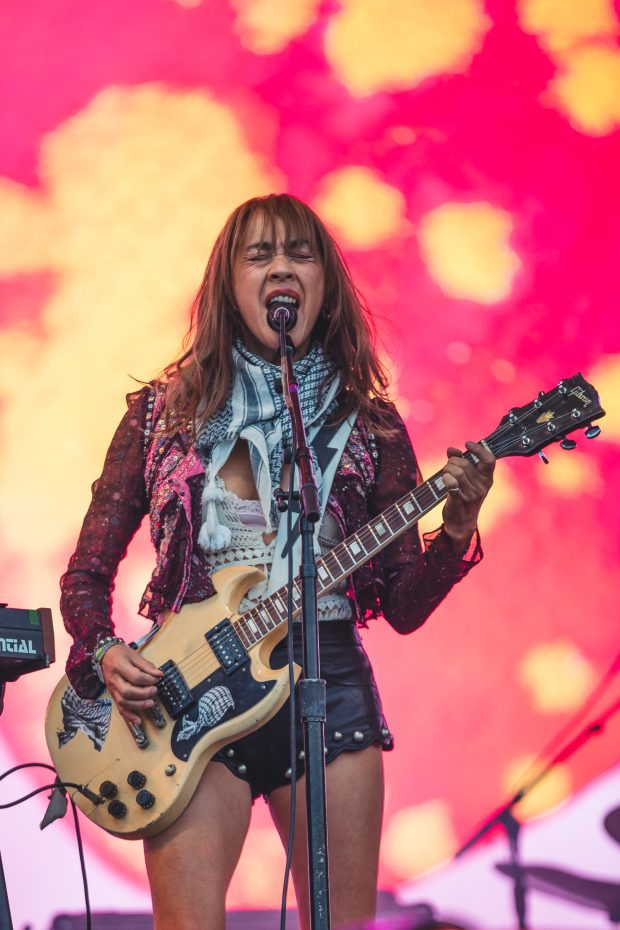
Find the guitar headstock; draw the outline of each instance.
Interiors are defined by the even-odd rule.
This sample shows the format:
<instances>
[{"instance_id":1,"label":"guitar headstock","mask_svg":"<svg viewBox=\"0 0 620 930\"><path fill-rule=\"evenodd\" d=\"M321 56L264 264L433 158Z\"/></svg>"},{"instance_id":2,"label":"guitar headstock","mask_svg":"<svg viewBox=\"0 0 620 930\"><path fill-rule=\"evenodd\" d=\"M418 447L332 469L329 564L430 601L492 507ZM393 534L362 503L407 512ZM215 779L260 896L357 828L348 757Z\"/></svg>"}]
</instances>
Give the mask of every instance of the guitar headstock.
<instances>
[{"instance_id":1,"label":"guitar headstock","mask_svg":"<svg viewBox=\"0 0 620 930\"><path fill-rule=\"evenodd\" d=\"M503 418L497 428L484 442L497 458L509 456L531 456L553 442L564 441L564 448L573 448L575 440L565 440L566 436L581 427L585 427L587 438L593 438L600 433L600 428L591 425L593 421L605 415L605 411L601 408L597 391L579 373L568 379L563 380L553 389L546 393L541 391L537 398L529 404L511 409Z\"/></svg>"}]
</instances>

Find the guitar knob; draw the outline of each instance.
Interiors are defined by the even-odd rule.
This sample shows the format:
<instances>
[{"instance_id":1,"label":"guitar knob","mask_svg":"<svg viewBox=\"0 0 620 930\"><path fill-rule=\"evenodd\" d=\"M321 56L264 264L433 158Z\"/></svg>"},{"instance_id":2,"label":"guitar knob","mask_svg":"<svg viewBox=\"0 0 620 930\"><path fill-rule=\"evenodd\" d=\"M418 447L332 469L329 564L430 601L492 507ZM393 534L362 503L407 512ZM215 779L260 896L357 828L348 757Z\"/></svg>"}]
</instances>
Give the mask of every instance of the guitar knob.
<instances>
[{"instance_id":1,"label":"guitar knob","mask_svg":"<svg viewBox=\"0 0 620 930\"><path fill-rule=\"evenodd\" d=\"M103 798L107 799L111 799L115 798L118 792L117 785L111 781L107 780L103 781L99 788L99 793Z\"/></svg>"},{"instance_id":2,"label":"guitar knob","mask_svg":"<svg viewBox=\"0 0 620 930\"><path fill-rule=\"evenodd\" d=\"M575 440L567 438L564 438L560 444L561 448L568 451L575 448L577 444Z\"/></svg>"},{"instance_id":3,"label":"guitar knob","mask_svg":"<svg viewBox=\"0 0 620 930\"><path fill-rule=\"evenodd\" d=\"M156 798L150 791L146 790L140 790L136 796L136 801L139 806L146 810L152 807L155 803Z\"/></svg>"},{"instance_id":4,"label":"guitar knob","mask_svg":"<svg viewBox=\"0 0 620 930\"><path fill-rule=\"evenodd\" d=\"M133 788L137 790L142 788L146 782L146 775L136 770L134 770L129 773L127 780L128 784Z\"/></svg>"},{"instance_id":5,"label":"guitar knob","mask_svg":"<svg viewBox=\"0 0 620 930\"><path fill-rule=\"evenodd\" d=\"M595 438L600 435L601 431L600 427L594 426L590 424L585 431L586 438L590 439Z\"/></svg>"},{"instance_id":6,"label":"guitar knob","mask_svg":"<svg viewBox=\"0 0 620 930\"><path fill-rule=\"evenodd\" d=\"M120 819L124 818L127 812L127 807L124 803L119 800L112 800L109 804L107 809L109 814L116 819Z\"/></svg>"}]
</instances>

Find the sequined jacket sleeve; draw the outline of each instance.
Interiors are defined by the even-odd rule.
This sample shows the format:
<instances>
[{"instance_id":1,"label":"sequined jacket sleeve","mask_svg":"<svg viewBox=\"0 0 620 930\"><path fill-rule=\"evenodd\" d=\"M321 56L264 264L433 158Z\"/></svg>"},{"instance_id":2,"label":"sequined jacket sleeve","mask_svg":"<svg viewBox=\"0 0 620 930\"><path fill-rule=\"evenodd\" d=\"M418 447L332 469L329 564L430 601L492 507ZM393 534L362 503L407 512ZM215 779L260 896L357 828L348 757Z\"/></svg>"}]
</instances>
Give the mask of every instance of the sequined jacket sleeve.
<instances>
[{"instance_id":1,"label":"sequined jacket sleeve","mask_svg":"<svg viewBox=\"0 0 620 930\"><path fill-rule=\"evenodd\" d=\"M143 440L144 406L148 393L146 389L128 396L128 409L116 431L106 456L102 474L92 487L92 500L83 523L76 549L61 580L61 611L66 629L74 639L67 664L67 674L72 684L83 697L95 697L102 689L91 668L91 655L99 638L114 632L111 612L114 581L119 564L147 509L144 479L144 459Z\"/></svg>"},{"instance_id":2,"label":"sequined jacket sleeve","mask_svg":"<svg viewBox=\"0 0 620 930\"><path fill-rule=\"evenodd\" d=\"M442 527L433 533L426 535L422 547L416 525L399 537L382 552L376 562L374 575L375 583L359 593L360 606L367 616L373 616L380 612L397 632L406 634L420 627L451 590L483 556L477 531L465 553L456 553L449 537ZM422 480L415 455L404 422L391 404L387 410L393 430L392 435L378 440L378 464L374 488L368 499L368 512L371 519L419 484Z\"/></svg>"}]
</instances>

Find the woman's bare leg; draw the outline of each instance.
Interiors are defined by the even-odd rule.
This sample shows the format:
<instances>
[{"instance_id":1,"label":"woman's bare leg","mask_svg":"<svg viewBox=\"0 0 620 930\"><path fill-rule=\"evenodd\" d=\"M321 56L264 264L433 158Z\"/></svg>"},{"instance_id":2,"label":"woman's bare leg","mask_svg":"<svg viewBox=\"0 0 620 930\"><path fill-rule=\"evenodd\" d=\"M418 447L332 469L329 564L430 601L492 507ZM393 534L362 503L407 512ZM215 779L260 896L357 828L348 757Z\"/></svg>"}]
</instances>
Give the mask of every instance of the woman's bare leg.
<instances>
[{"instance_id":1,"label":"woman's bare leg","mask_svg":"<svg viewBox=\"0 0 620 930\"><path fill-rule=\"evenodd\" d=\"M209 764L190 803L179 819L162 833L145 841L145 858L153 902L154 930L225 930L225 897L232 876L239 859L250 821L251 793L248 783L234 776L222 763L214 762Z\"/></svg>"},{"instance_id":2,"label":"woman's bare leg","mask_svg":"<svg viewBox=\"0 0 620 930\"><path fill-rule=\"evenodd\" d=\"M326 790L328 825L328 848L330 884L331 927L336 928L348 922L370 919L375 915L379 849L383 807L383 771L381 746L374 745L362 751L341 753L326 769ZM292 870L301 926L305 930L310 928L307 853L307 826L305 796L305 778L298 780L298 799ZM290 786L285 786L272 792L269 799L271 815L285 847L288 841Z\"/></svg>"}]
</instances>

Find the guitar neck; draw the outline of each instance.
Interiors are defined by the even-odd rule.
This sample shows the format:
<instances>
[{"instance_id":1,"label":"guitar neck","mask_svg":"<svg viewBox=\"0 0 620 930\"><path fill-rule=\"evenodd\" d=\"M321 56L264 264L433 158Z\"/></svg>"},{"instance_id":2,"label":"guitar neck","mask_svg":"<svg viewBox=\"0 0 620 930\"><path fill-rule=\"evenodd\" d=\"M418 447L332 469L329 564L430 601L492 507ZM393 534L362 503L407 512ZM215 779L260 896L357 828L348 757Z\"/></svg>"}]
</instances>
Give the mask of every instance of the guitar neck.
<instances>
[{"instance_id":1,"label":"guitar neck","mask_svg":"<svg viewBox=\"0 0 620 930\"><path fill-rule=\"evenodd\" d=\"M504 416L495 430L480 442L497 458L509 456L531 456L553 442L560 441L580 427L584 427L586 438L594 438L601 430L591 422L605 415L595 389L579 374L562 381L548 393L540 392L535 400L521 407L513 408ZM317 562L317 597L327 593L445 499L447 492L441 472L437 472L341 543L337 545ZM288 620L288 587L284 586L244 615L236 623L237 632L245 647L249 649ZM300 614L302 600L299 576L292 584L291 594L293 619ZM465 457L475 463L475 457L469 452L464 452ZM576 443L563 444L566 449Z\"/></svg>"},{"instance_id":2,"label":"guitar neck","mask_svg":"<svg viewBox=\"0 0 620 930\"><path fill-rule=\"evenodd\" d=\"M317 562L317 597L327 593L396 538L415 524L448 496L441 472L437 473L405 495L347 539L333 548ZM261 602L259 606L243 614L236 624L236 629L245 647L250 648L288 619L288 586L283 586ZM302 602L301 583L299 576L292 583L293 620L300 615Z\"/></svg>"}]
</instances>

